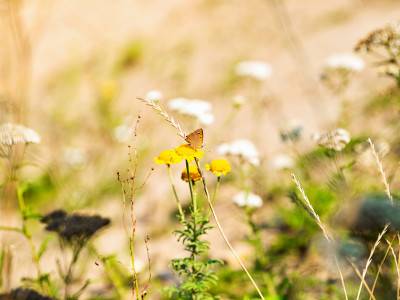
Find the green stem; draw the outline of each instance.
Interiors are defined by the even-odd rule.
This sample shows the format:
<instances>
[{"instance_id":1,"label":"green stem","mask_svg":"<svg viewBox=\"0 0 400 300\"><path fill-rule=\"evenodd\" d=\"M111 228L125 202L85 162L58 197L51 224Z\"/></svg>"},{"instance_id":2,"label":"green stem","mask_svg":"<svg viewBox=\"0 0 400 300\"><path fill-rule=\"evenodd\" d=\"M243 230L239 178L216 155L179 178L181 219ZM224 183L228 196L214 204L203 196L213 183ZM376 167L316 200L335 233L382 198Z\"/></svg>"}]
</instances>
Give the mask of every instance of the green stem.
<instances>
[{"instance_id":1,"label":"green stem","mask_svg":"<svg viewBox=\"0 0 400 300\"><path fill-rule=\"evenodd\" d=\"M215 187L211 201L214 205L216 197L220 184L221 180L221 178L219 175L217 178L217 182Z\"/></svg>"},{"instance_id":2,"label":"green stem","mask_svg":"<svg viewBox=\"0 0 400 300\"><path fill-rule=\"evenodd\" d=\"M189 186L190 194L192 202L194 212L195 210L196 212L197 208L196 201L194 199L193 190L192 181L190 177L189 163L188 160L185 160L186 169L187 175Z\"/></svg>"},{"instance_id":3,"label":"green stem","mask_svg":"<svg viewBox=\"0 0 400 300\"><path fill-rule=\"evenodd\" d=\"M0 226L0 230L5 231L12 231L17 232L23 234L23 233L22 229L16 227L4 226Z\"/></svg>"},{"instance_id":4,"label":"green stem","mask_svg":"<svg viewBox=\"0 0 400 300\"><path fill-rule=\"evenodd\" d=\"M174 195L178 208L181 220L185 221L185 217L179 198L176 189L173 179L173 178L170 165L167 165L167 167L169 179L172 189Z\"/></svg>"},{"instance_id":5,"label":"green stem","mask_svg":"<svg viewBox=\"0 0 400 300\"><path fill-rule=\"evenodd\" d=\"M136 299L139 300L140 298L140 294L139 281L136 270L135 265L135 242L136 224L134 209L134 203L132 198L131 200L131 211L132 233L130 237L129 238L129 247L131 260L131 264L133 279L133 288L132 292L136 295Z\"/></svg>"},{"instance_id":6,"label":"green stem","mask_svg":"<svg viewBox=\"0 0 400 300\"><path fill-rule=\"evenodd\" d=\"M64 282L65 286L64 290L65 290L64 294L64 298L65 300L69 299L69 286L72 281L73 269L78 259L80 253L83 248L82 246L78 246L77 248L73 250L73 256L70 263L66 274L64 278Z\"/></svg>"},{"instance_id":7,"label":"green stem","mask_svg":"<svg viewBox=\"0 0 400 300\"><path fill-rule=\"evenodd\" d=\"M217 178L217 182L211 199L211 203L214 204L216 200L216 196L219 189L220 184L221 180L221 178L219 175ZM211 209L208 213L208 217L209 217L211 213Z\"/></svg>"},{"instance_id":8,"label":"green stem","mask_svg":"<svg viewBox=\"0 0 400 300\"><path fill-rule=\"evenodd\" d=\"M191 199L192 207L193 235L194 233L193 239L194 241L197 240L197 234L196 236L197 228L196 229L197 222L196 218L197 210L197 205L196 196L193 190L193 183L191 178L190 175L189 165L188 160L185 160L186 169L189 187ZM196 259L194 251L191 253L191 257L194 261Z\"/></svg>"},{"instance_id":9,"label":"green stem","mask_svg":"<svg viewBox=\"0 0 400 300\"><path fill-rule=\"evenodd\" d=\"M136 295L136 299L140 299L140 295L139 282L135 266L134 241L134 240L131 236L129 239L131 262L131 264L133 276L134 294Z\"/></svg>"},{"instance_id":10,"label":"green stem","mask_svg":"<svg viewBox=\"0 0 400 300\"><path fill-rule=\"evenodd\" d=\"M255 259L256 267L262 267L266 266L267 262L267 259L265 255L264 248L261 237L260 233L260 229L253 219L253 210L248 208L245 212L247 219L247 223L248 223L251 230L251 236L249 240L251 244L254 248L256 256Z\"/></svg>"},{"instance_id":11,"label":"green stem","mask_svg":"<svg viewBox=\"0 0 400 300\"><path fill-rule=\"evenodd\" d=\"M33 241L32 236L27 225L27 220L25 215L26 205L25 203L23 194L24 192L22 188L17 188L17 195L19 207L20 212L22 221L22 227L20 230L23 235L24 235L28 242L31 250L31 254L37 270L37 277L41 279L42 273L40 265L40 259L37 252L36 247Z\"/></svg>"}]
</instances>

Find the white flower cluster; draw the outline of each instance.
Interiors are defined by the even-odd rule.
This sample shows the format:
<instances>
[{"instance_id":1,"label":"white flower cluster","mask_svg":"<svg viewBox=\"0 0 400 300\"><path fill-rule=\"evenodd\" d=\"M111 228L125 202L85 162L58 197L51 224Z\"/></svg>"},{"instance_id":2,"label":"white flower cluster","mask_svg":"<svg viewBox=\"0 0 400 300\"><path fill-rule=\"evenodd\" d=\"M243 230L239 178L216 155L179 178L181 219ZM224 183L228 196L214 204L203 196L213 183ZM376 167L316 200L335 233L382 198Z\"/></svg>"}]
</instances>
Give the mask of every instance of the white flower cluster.
<instances>
[{"instance_id":1,"label":"white flower cluster","mask_svg":"<svg viewBox=\"0 0 400 300\"><path fill-rule=\"evenodd\" d=\"M343 128L339 128L332 131L326 133L320 134L316 134L314 135L314 139L320 146L337 151L340 151L344 149L346 145L350 142L351 138L349 132Z\"/></svg>"},{"instance_id":2,"label":"white flower cluster","mask_svg":"<svg viewBox=\"0 0 400 300\"><path fill-rule=\"evenodd\" d=\"M273 158L271 162L271 167L275 170L285 170L293 168L295 163L292 157L286 154L279 154L274 157Z\"/></svg>"},{"instance_id":3,"label":"white flower cluster","mask_svg":"<svg viewBox=\"0 0 400 300\"><path fill-rule=\"evenodd\" d=\"M38 144L41 142L41 138L39 134L34 130L18 124L9 123L5 123L0 126L0 144L6 146L10 146L18 144L31 144L29 143Z\"/></svg>"},{"instance_id":4,"label":"white flower cluster","mask_svg":"<svg viewBox=\"0 0 400 300\"><path fill-rule=\"evenodd\" d=\"M363 59L356 55L349 53L345 53L341 54L334 54L329 57L326 61L326 67L333 69L345 69L349 71L359 72L363 70L365 66Z\"/></svg>"},{"instance_id":5,"label":"white flower cluster","mask_svg":"<svg viewBox=\"0 0 400 300\"><path fill-rule=\"evenodd\" d=\"M130 125L124 123L114 128L113 135L114 139L118 142L121 143L125 143L129 142L133 135L134 134L132 126L128 126Z\"/></svg>"},{"instance_id":6,"label":"white flower cluster","mask_svg":"<svg viewBox=\"0 0 400 300\"><path fill-rule=\"evenodd\" d=\"M69 147L64 149L63 154L64 161L70 166L76 168L82 167L85 163L86 163L87 159L86 155L81 149L73 147Z\"/></svg>"},{"instance_id":7,"label":"white flower cluster","mask_svg":"<svg viewBox=\"0 0 400 300\"><path fill-rule=\"evenodd\" d=\"M181 97L182 98L175 98L170 100L168 104L168 108L173 111L175 111L183 115L186 115L195 118L203 125L209 125L213 123L215 118L212 112L212 106L210 102L204 100L196 99L189 99Z\"/></svg>"},{"instance_id":8,"label":"white flower cluster","mask_svg":"<svg viewBox=\"0 0 400 300\"><path fill-rule=\"evenodd\" d=\"M145 100L149 102L154 102L156 103L162 100L163 96L163 95L160 91L156 90L152 90L148 92L145 97Z\"/></svg>"},{"instance_id":9,"label":"white flower cluster","mask_svg":"<svg viewBox=\"0 0 400 300\"><path fill-rule=\"evenodd\" d=\"M237 193L233 198L233 202L240 207L258 208L262 206L263 202L261 197L257 195L250 192L240 191L242 192Z\"/></svg>"},{"instance_id":10,"label":"white flower cluster","mask_svg":"<svg viewBox=\"0 0 400 300\"><path fill-rule=\"evenodd\" d=\"M245 139L239 139L229 143L223 143L217 147L217 153L222 156L230 155L239 157L243 159L253 165L257 166L260 164L260 160L258 151L254 144L250 141Z\"/></svg>"},{"instance_id":11,"label":"white flower cluster","mask_svg":"<svg viewBox=\"0 0 400 300\"><path fill-rule=\"evenodd\" d=\"M245 76L253 78L257 80L263 81L271 77L272 73L272 67L268 64L262 61L257 61L253 60L255 61L243 61L237 64L235 69L236 75L241 76Z\"/></svg>"}]
</instances>

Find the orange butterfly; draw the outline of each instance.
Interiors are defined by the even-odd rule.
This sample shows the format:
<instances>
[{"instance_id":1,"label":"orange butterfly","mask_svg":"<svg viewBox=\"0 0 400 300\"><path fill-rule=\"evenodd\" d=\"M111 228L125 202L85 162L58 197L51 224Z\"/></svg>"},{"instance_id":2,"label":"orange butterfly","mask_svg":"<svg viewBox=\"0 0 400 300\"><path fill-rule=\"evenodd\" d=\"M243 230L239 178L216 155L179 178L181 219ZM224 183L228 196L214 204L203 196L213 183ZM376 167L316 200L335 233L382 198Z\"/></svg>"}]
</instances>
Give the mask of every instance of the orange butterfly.
<instances>
[{"instance_id":1,"label":"orange butterfly","mask_svg":"<svg viewBox=\"0 0 400 300\"><path fill-rule=\"evenodd\" d=\"M185 137L185 141L189 144L189 146L196 150L202 148L203 146L203 129L201 128L198 129L189 134Z\"/></svg>"}]
</instances>

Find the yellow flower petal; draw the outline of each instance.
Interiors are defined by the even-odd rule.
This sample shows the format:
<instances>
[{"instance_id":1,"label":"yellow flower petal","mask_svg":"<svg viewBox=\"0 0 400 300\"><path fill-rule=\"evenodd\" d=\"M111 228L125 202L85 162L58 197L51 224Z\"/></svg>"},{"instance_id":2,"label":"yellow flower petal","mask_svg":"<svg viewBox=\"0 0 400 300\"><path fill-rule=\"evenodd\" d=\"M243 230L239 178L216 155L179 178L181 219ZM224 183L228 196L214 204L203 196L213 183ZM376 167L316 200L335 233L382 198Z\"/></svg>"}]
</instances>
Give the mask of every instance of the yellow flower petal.
<instances>
[{"instance_id":1,"label":"yellow flower petal","mask_svg":"<svg viewBox=\"0 0 400 300\"><path fill-rule=\"evenodd\" d=\"M161 152L158 157L155 157L154 160L157 164L165 164L169 165L178 163L182 161L183 159L182 157L178 155L174 149L169 149Z\"/></svg>"},{"instance_id":2,"label":"yellow flower petal","mask_svg":"<svg viewBox=\"0 0 400 300\"><path fill-rule=\"evenodd\" d=\"M231 167L229 162L225 159L214 159L216 160L212 160L211 163L206 165L206 169L210 171L215 175L218 177L223 176L224 176L231 171Z\"/></svg>"},{"instance_id":3,"label":"yellow flower petal","mask_svg":"<svg viewBox=\"0 0 400 300\"><path fill-rule=\"evenodd\" d=\"M176 153L183 159L188 160L186 161L191 161L195 158L201 159L203 157L204 153L202 150L193 148L188 144L183 144L175 149Z\"/></svg>"}]
</instances>

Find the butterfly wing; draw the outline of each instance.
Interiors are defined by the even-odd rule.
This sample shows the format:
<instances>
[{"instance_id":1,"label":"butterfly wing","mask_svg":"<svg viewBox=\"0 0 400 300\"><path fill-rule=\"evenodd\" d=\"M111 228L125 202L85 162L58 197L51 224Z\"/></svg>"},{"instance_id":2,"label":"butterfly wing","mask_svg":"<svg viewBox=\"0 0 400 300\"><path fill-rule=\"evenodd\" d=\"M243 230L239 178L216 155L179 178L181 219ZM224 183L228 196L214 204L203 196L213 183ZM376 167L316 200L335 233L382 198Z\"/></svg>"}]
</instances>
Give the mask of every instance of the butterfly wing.
<instances>
[{"instance_id":1,"label":"butterfly wing","mask_svg":"<svg viewBox=\"0 0 400 300\"><path fill-rule=\"evenodd\" d=\"M186 142L193 148L195 149L199 149L202 148L203 144L203 130L204 129L200 128L191 133L185 137Z\"/></svg>"}]
</instances>

